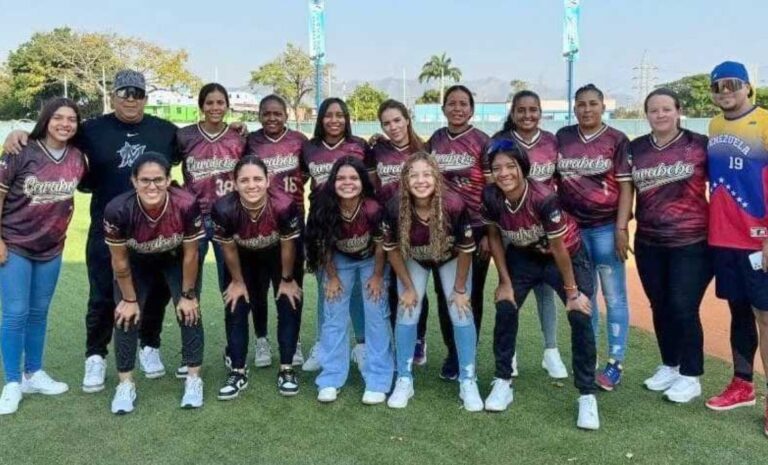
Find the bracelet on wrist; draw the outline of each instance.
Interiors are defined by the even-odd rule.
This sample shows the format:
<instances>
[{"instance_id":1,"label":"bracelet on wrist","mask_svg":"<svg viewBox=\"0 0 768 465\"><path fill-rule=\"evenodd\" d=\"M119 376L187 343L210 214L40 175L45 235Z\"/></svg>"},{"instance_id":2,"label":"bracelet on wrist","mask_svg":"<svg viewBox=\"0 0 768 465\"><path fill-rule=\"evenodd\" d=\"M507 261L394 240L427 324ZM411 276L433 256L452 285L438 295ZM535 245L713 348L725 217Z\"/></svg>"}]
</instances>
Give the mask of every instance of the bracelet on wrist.
<instances>
[{"instance_id":1,"label":"bracelet on wrist","mask_svg":"<svg viewBox=\"0 0 768 465\"><path fill-rule=\"evenodd\" d=\"M568 300L571 301L576 300L583 294L579 291L577 291L577 293L572 297L568 297Z\"/></svg>"},{"instance_id":2,"label":"bracelet on wrist","mask_svg":"<svg viewBox=\"0 0 768 465\"><path fill-rule=\"evenodd\" d=\"M131 304L137 303L137 301L136 299L130 300L132 299L127 299L123 298L122 301L126 303Z\"/></svg>"},{"instance_id":3,"label":"bracelet on wrist","mask_svg":"<svg viewBox=\"0 0 768 465\"><path fill-rule=\"evenodd\" d=\"M578 290L578 286L574 284L575 285L571 286L564 285L563 288L566 291L574 290Z\"/></svg>"},{"instance_id":4,"label":"bracelet on wrist","mask_svg":"<svg viewBox=\"0 0 768 465\"><path fill-rule=\"evenodd\" d=\"M466 294L466 289L462 291L459 291L454 285L453 289L454 293L462 295Z\"/></svg>"},{"instance_id":5,"label":"bracelet on wrist","mask_svg":"<svg viewBox=\"0 0 768 465\"><path fill-rule=\"evenodd\" d=\"M290 282L294 281L294 277L292 275L290 276L282 276L281 278L282 282L286 283L290 283Z\"/></svg>"}]
</instances>

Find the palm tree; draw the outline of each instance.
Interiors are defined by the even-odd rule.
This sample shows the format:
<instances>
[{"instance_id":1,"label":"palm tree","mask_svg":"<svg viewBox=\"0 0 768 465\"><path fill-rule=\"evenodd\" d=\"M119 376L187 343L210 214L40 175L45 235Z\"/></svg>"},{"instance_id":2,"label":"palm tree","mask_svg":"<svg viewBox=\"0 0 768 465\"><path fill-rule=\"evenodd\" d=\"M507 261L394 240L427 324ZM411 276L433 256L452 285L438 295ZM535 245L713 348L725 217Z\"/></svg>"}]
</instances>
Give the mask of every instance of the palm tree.
<instances>
[{"instance_id":1,"label":"palm tree","mask_svg":"<svg viewBox=\"0 0 768 465\"><path fill-rule=\"evenodd\" d=\"M443 102L444 93L445 79L448 78L457 83L461 78L463 73L458 67L452 66L452 59L446 56L444 51L441 56L433 55L423 66L417 81L421 82L428 82L432 80L439 80L440 86L440 102Z\"/></svg>"}]
</instances>

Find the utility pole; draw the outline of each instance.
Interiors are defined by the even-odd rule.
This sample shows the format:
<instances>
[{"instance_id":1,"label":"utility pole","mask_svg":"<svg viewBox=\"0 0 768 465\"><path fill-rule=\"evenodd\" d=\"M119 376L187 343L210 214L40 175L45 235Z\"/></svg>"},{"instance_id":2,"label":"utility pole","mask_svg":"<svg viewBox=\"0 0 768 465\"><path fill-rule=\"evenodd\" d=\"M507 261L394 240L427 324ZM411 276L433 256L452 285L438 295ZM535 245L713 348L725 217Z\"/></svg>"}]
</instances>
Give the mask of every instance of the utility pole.
<instances>
[{"instance_id":1,"label":"utility pole","mask_svg":"<svg viewBox=\"0 0 768 465\"><path fill-rule=\"evenodd\" d=\"M404 67L402 70L402 103L407 106L407 102L406 83L406 71Z\"/></svg>"},{"instance_id":2,"label":"utility pole","mask_svg":"<svg viewBox=\"0 0 768 465\"><path fill-rule=\"evenodd\" d=\"M658 68L647 60L647 50L643 52L641 61L639 65L633 68L633 89L637 91L637 99L635 109L639 112L643 112L643 105L646 97L653 89L657 80L657 74Z\"/></svg>"}]
</instances>

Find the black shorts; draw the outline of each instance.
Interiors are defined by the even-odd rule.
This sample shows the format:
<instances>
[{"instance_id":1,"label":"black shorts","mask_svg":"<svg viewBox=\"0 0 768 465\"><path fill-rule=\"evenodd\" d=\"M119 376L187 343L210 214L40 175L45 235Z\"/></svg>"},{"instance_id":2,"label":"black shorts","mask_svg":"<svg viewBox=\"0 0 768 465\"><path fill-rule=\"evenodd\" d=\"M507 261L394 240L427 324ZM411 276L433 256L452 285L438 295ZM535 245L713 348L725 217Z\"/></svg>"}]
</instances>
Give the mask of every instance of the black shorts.
<instances>
[{"instance_id":1,"label":"black shorts","mask_svg":"<svg viewBox=\"0 0 768 465\"><path fill-rule=\"evenodd\" d=\"M717 297L731 301L738 301L747 302L753 307L759 310L768 311L768 273L753 269L748 256L756 251L716 247L712 246Z\"/></svg>"}]
</instances>

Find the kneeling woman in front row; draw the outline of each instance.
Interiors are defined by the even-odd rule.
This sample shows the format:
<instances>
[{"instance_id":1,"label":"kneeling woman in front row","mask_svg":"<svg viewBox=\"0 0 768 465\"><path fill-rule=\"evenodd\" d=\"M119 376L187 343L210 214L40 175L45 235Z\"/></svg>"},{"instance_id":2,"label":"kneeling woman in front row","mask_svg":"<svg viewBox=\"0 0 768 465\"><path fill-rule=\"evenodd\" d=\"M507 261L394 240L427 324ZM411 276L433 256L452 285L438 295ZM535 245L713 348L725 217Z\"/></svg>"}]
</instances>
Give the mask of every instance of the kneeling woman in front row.
<instances>
[{"instance_id":1,"label":"kneeling woman in front row","mask_svg":"<svg viewBox=\"0 0 768 465\"><path fill-rule=\"evenodd\" d=\"M448 303L459 364L460 396L466 410L475 412L484 409L476 384L475 361L477 337L470 301L472 254L476 248L467 209L461 197L446 189L435 158L425 152L417 152L406 161L401 172L401 193L389 202L386 208L384 224L385 247L390 262L398 277L398 291L400 298L395 330L398 378L387 405L392 408L404 408L414 394L412 369L414 350L417 340L417 326L429 276L436 269L445 295L449 296Z\"/></svg>"},{"instance_id":2,"label":"kneeling woman in front row","mask_svg":"<svg viewBox=\"0 0 768 465\"><path fill-rule=\"evenodd\" d=\"M165 282L171 293L181 331L182 347L182 364L188 366L189 370L181 403L181 408L200 408L203 404L203 384L200 374L204 345L203 328L197 296L199 292L198 241L205 236L201 214L195 197L179 187L171 186L170 165L164 155L149 151L133 162L132 181L135 189L118 196L107 205L104 216L105 239L110 249L113 272L117 283L114 340L119 381L111 408L114 414L125 414L133 411L136 398L136 390L133 378L139 325L146 305L149 291L158 282Z\"/></svg>"},{"instance_id":3,"label":"kneeling woman in front row","mask_svg":"<svg viewBox=\"0 0 768 465\"><path fill-rule=\"evenodd\" d=\"M358 285L363 291L363 303L367 360L362 369L366 389L362 401L366 404L383 403L391 386L394 369L394 357L392 352L388 302L386 296L387 282L386 259L381 243L381 207L374 198L373 186L362 162L355 157L345 156L335 162L326 183L316 193L307 224L307 267L314 272L322 271L324 289L323 324L320 330L320 360L321 372L315 381L319 389L318 398L319 402L331 402L336 400L338 392L348 379L350 355L347 333L350 317L350 306L353 288Z\"/></svg>"},{"instance_id":4,"label":"kneeling woman in front row","mask_svg":"<svg viewBox=\"0 0 768 465\"><path fill-rule=\"evenodd\" d=\"M499 274L499 285L496 291L496 320L494 332L494 353L496 361L496 372L492 391L484 404L487 411L504 411L513 399L511 380L511 361L515 351L519 312L517 305L524 302L530 290L543 283L553 288L565 303L571 330L572 361L575 385L580 392L577 427L585 429L599 429L599 419L594 390L596 356L595 341L590 318L591 310L590 297L594 291L591 266L578 229L571 217L561 210L556 194L545 184L527 179L531 165L526 153L515 141L498 140L489 147L488 158L495 184L485 188L483 202L483 216L488 228L491 251Z\"/></svg>"},{"instance_id":5,"label":"kneeling woman in front row","mask_svg":"<svg viewBox=\"0 0 768 465\"><path fill-rule=\"evenodd\" d=\"M296 351L300 325L302 304L301 291L294 274L302 271L294 268L302 225L301 210L291 197L281 192L268 194L269 180L265 163L253 154L240 159L234 169L235 192L229 193L215 203L212 212L214 227L214 240L222 244L222 251L226 267L224 274L225 323L228 349L231 360L231 371L225 384L219 391L218 398L222 400L234 399L248 384L247 374L245 369L249 334L248 314L255 313L260 302L265 303L271 283L275 296L278 319L278 341L280 353L280 368L277 384L280 395L291 396L298 394L299 384L292 367L292 361Z\"/></svg>"}]
</instances>

